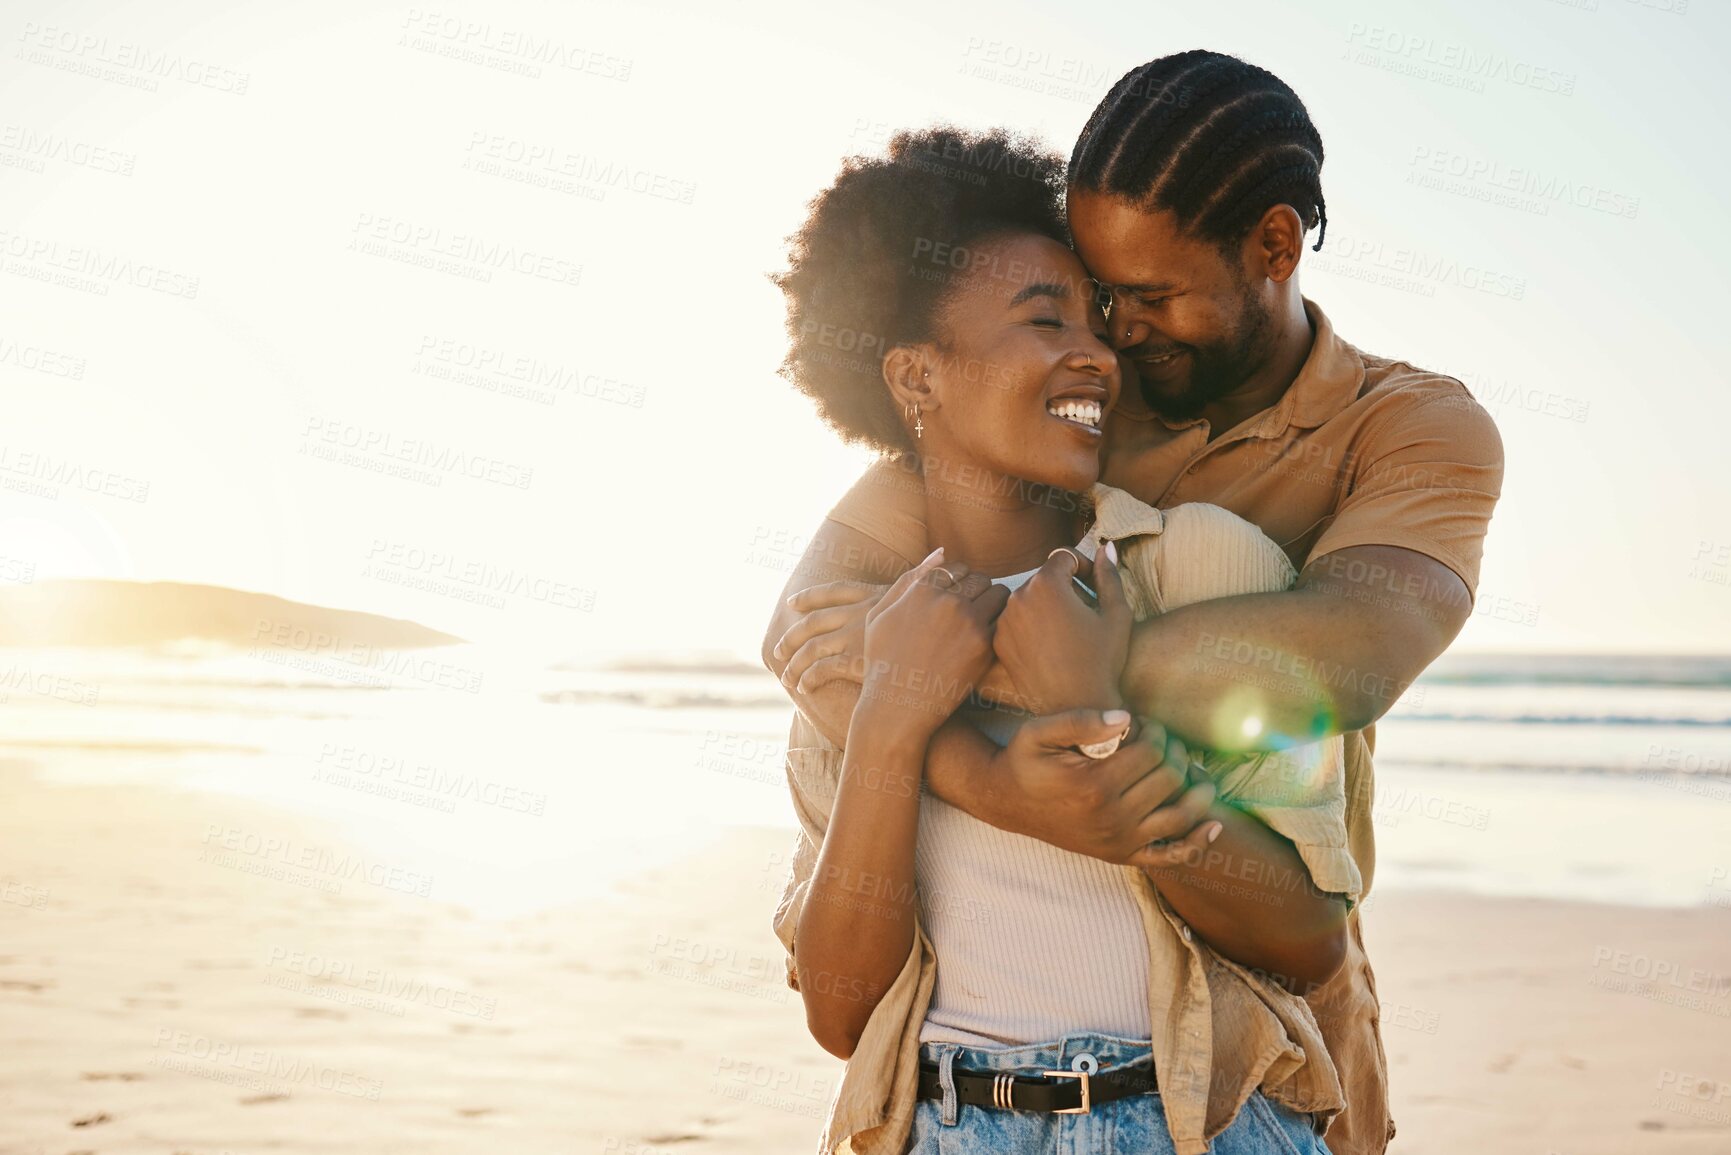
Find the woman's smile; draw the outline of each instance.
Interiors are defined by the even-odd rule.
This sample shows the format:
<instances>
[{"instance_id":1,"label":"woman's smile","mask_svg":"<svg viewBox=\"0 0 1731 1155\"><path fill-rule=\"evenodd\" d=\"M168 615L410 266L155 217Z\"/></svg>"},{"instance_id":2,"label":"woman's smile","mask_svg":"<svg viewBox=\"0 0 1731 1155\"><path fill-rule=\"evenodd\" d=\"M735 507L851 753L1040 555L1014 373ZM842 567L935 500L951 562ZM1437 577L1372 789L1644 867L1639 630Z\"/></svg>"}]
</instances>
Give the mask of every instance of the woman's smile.
<instances>
[{"instance_id":1,"label":"woman's smile","mask_svg":"<svg viewBox=\"0 0 1731 1155\"><path fill-rule=\"evenodd\" d=\"M1103 412L1101 400L1076 398L1054 399L1048 403L1047 411L1054 417L1087 430L1097 436Z\"/></svg>"}]
</instances>

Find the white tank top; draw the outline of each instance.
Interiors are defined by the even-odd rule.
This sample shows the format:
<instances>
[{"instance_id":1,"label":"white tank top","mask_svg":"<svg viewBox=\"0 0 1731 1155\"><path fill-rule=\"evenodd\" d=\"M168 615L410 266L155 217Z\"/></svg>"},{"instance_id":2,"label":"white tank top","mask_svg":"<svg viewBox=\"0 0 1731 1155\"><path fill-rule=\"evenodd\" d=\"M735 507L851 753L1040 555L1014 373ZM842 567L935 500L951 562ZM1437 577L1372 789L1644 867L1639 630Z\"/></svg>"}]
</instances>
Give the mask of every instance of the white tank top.
<instances>
[{"instance_id":1,"label":"white tank top","mask_svg":"<svg viewBox=\"0 0 1731 1155\"><path fill-rule=\"evenodd\" d=\"M994 828L929 794L922 795L915 863L922 924L937 958L934 992L920 1036L922 1042L949 1042L975 1046L1006 1046L1045 1043L1069 1034L1092 1033L1139 1040L1150 1038L1149 947L1135 890L1143 884L1140 870L1061 850L1038 840ZM963 714L1002 745L1021 720L1003 711L976 711ZM1036 570L997 581L1014 590Z\"/></svg>"}]
</instances>

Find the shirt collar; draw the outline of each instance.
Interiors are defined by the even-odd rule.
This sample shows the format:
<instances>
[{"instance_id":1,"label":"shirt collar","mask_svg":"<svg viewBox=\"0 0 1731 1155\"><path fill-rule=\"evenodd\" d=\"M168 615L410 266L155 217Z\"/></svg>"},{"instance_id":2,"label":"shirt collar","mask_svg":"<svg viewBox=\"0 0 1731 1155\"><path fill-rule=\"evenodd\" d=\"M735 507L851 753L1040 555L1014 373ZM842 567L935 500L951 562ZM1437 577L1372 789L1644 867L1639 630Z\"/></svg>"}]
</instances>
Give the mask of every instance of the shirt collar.
<instances>
[{"instance_id":1,"label":"shirt collar","mask_svg":"<svg viewBox=\"0 0 1731 1155\"><path fill-rule=\"evenodd\" d=\"M1284 423L1304 428L1316 428L1341 412L1358 396L1364 381L1364 363L1358 351L1336 334L1330 321L1314 302L1304 298L1304 309L1313 326L1313 346L1304 364L1275 410L1288 409Z\"/></svg>"}]
</instances>

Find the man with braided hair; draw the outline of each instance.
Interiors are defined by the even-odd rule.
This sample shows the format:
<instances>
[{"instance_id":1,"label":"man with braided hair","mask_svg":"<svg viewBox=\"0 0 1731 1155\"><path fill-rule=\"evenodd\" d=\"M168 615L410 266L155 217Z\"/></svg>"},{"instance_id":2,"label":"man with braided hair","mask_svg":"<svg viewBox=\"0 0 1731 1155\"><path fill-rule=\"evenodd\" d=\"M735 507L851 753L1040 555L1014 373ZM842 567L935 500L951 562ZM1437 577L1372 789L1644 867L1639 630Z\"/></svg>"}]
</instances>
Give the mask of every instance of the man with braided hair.
<instances>
[{"instance_id":1,"label":"man with braided hair","mask_svg":"<svg viewBox=\"0 0 1731 1155\"><path fill-rule=\"evenodd\" d=\"M1138 713L1196 749L1275 750L1338 734L1346 736L1347 839L1368 895L1374 874L1372 749L1375 723L1454 638L1470 615L1487 530L1504 472L1496 426L1459 381L1353 347L1299 291L1297 272L1310 230L1321 249L1327 218L1320 182L1323 143L1301 99L1274 74L1229 55L1197 49L1151 61L1125 74L1098 105L1074 147L1067 175L1067 209L1073 244L1107 301L1109 336L1124 369L1123 397L1106 421L1103 481L1162 509L1196 501L1221 506L1253 523L1283 548L1301 575L1292 589L1194 603L1137 624L1124 672L1123 695ZM830 514L789 582L765 640L764 658L814 724L825 729L846 678L857 681L865 618L889 582L926 555L927 495L919 477L890 459L872 467ZM938 797L988 823L1072 851L1117 861L1098 839L1126 800L1100 797L1046 762L1024 761L965 726L946 726L928 746L924 782ZM1305 993L1339 1072L1347 1104L1325 1136L1334 1155L1382 1153L1393 1133L1374 981L1355 909L1345 961L1331 979ZM1022 658L994 672L1001 694L1066 709L1066 671ZM1051 617L1005 610L994 645L1000 657L1048 653Z\"/></svg>"}]
</instances>

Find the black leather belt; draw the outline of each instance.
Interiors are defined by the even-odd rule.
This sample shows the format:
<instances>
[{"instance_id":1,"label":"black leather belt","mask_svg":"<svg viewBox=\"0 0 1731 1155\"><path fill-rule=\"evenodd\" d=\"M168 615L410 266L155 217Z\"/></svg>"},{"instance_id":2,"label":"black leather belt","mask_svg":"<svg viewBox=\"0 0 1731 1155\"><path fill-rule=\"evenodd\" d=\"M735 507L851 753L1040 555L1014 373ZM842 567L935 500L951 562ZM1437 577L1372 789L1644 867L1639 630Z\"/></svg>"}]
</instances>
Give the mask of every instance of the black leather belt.
<instances>
[{"instance_id":1,"label":"black leather belt","mask_svg":"<svg viewBox=\"0 0 1731 1155\"><path fill-rule=\"evenodd\" d=\"M959 1103L1005 1109L1066 1114L1087 1114L1091 1107L1134 1095L1154 1092L1157 1088L1153 1066L1145 1065L1092 1073L1080 1071L1049 1071L1033 1075L955 1070L951 1071ZM939 1067L935 1064L921 1062L917 1094L923 1099L943 1099Z\"/></svg>"}]
</instances>

